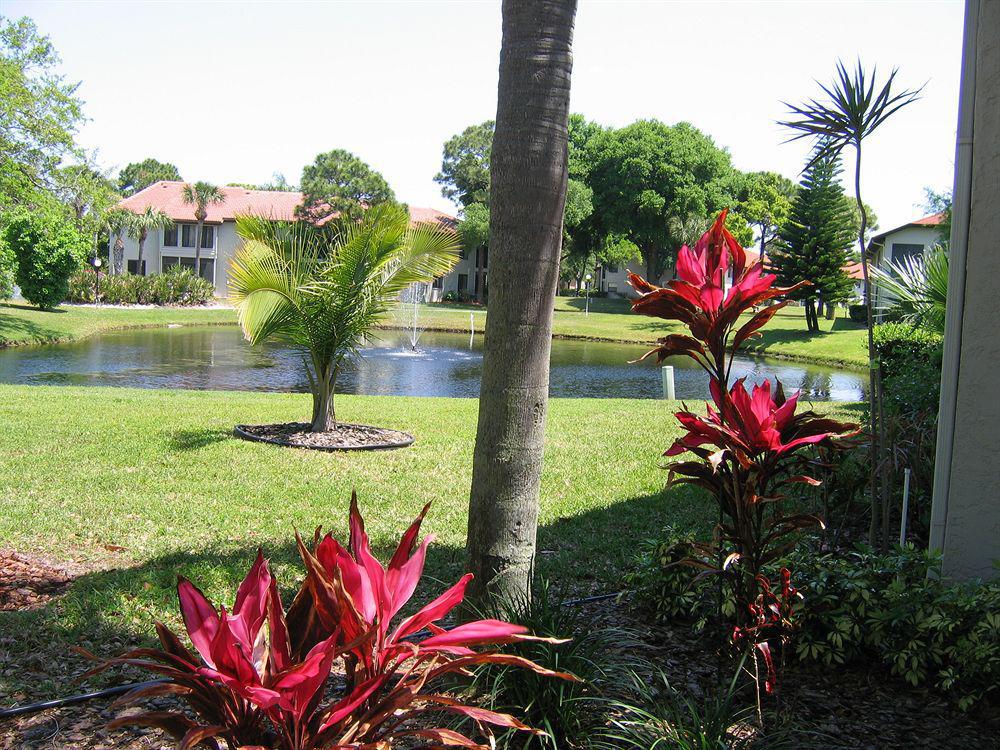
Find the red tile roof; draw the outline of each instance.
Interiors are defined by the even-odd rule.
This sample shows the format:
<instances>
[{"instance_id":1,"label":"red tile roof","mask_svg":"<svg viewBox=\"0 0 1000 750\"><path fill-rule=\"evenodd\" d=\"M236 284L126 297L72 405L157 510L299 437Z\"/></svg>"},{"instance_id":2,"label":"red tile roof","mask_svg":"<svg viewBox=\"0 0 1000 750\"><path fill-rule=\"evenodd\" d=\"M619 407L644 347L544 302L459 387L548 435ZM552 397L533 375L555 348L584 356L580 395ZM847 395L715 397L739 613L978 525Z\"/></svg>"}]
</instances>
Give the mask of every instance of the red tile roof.
<instances>
[{"instance_id":1,"label":"red tile roof","mask_svg":"<svg viewBox=\"0 0 1000 750\"><path fill-rule=\"evenodd\" d=\"M852 280L863 280L863 271L861 262L857 261L848 263L844 266L844 270Z\"/></svg>"},{"instance_id":2,"label":"red tile roof","mask_svg":"<svg viewBox=\"0 0 1000 750\"><path fill-rule=\"evenodd\" d=\"M219 224L228 220L234 220L237 215L252 214L291 222L295 217L295 210L302 202L302 194L298 192L250 190L245 188L228 186L219 188L225 197L225 202L208 205L206 223ZM138 213L149 207L159 209L176 221L195 222L193 205L183 203L182 190L185 183L176 181L160 181L121 201L118 206ZM457 224L457 218L431 208L409 207L412 223L433 223L453 230Z\"/></svg>"},{"instance_id":3,"label":"red tile roof","mask_svg":"<svg viewBox=\"0 0 1000 750\"><path fill-rule=\"evenodd\" d=\"M946 218L946 212L939 212L922 218L912 222L913 225L924 226L936 226L942 224Z\"/></svg>"}]
</instances>

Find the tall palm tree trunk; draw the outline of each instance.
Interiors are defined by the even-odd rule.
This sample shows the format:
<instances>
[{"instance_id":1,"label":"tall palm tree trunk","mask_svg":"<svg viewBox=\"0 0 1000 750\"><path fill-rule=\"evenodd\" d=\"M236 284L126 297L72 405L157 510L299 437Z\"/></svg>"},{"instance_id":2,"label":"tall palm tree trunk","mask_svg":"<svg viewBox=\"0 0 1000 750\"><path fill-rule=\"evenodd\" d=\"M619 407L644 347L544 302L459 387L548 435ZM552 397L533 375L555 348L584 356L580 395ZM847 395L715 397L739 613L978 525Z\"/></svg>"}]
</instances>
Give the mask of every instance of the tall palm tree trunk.
<instances>
[{"instance_id":1,"label":"tall palm tree trunk","mask_svg":"<svg viewBox=\"0 0 1000 750\"><path fill-rule=\"evenodd\" d=\"M195 270L197 278L201 276L201 250L203 226L203 220L199 217L197 224L195 242Z\"/></svg>"},{"instance_id":2,"label":"tall palm tree trunk","mask_svg":"<svg viewBox=\"0 0 1000 750\"><path fill-rule=\"evenodd\" d=\"M552 313L558 280L567 178L567 128L572 63L571 50L576 0L504 0L497 115L491 162L490 239L490 313L488 317L470 504L467 550L470 569L475 576L469 593L474 603L522 605L529 594L534 561L540 479L547 405Z\"/></svg>"},{"instance_id":3,"label":"tall palm tree trunk","mask_svg":"<svg viewBox=\"0 0 1000 750\"><path fill-rule=\"evenodd\" d=\"M143 263L144 245L147 235L147 234L144 230L138 239L138 248L136 268L136 275L143 276Z\"/></svg>"},{"instance_id":4,"label":"tall palm tree trunk","mask_svg":"<svg viewBox=\"0 0 1000 750\"><path fill-rule=\"evenodd\" d=\"M310 382L313 400L312 420L310 430L312 432L325 432L335 429L337 425L335 416L334 397L338 368L331 365L318 364L314 367L315 373L307 367L307 372Z\"/></svg>"}]
</instances>

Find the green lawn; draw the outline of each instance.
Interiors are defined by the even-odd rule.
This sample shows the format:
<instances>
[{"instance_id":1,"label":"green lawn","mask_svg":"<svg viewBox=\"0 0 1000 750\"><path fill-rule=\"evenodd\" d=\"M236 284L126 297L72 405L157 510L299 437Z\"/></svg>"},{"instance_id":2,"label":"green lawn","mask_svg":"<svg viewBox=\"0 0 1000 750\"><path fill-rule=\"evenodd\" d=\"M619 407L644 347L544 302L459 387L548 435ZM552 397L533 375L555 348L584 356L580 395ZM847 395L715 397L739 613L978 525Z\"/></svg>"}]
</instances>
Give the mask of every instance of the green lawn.
<instances>
[{"instance_id":1,"label":"green lawn","mask_svg":"<svg viewBox=\"0 0 1000 750\"><path fill-rule=\"evenodd\" d=\"M104 652L120 650L122 643L150 635L153 619L175 620L174 582L177 573L191 577L221 601L229 600L259 545L276 561L280 578L288 592L298 572L292 534L295 527L308 534L320 523L344 535L346 508L352 488L357 489L374 543L384 554L425 501L434 501L426 529L439 537L428 562L431 576L453 580L461 572L477 405L476 400L345 396L338 399L339 417L413 431L418 440L412 448L391 452L333 454L285 449L237 440L229 433L234 423L294 420L307 415L310 399L301 395L0 385L0 494L5 506L0 518L0 546L82 563L90 568L57 603L33 613L0 613L0 633L19 633L13 643L0 637L0 663L6 654L19 669L0 669L0 695L59 695L75 691L53 666L73 643ZM541 496L539 572L572 591L613 590L640 542L668 523L706 531L715 517L707 503L685 487L663 493L664 474L656 464L677 429L669 415L677 404L661 401L555 399L551 404ZM856 417L856 406L837 405L834 410ZM68 672L80 666L72 656Z\"/></svg>"},{"instance_id":2,"label":"green lawn","mask_svg":"<svg viewBox=\"0 0 1000 750\"><path fill-rule=\"evenodd\" d=\"M229 309L168 308L152 309L95 308L66 306L51 312L42 312L28 305L0 305L0 347L28 343L47 343L70 340L117 328L156 326L172 324L235 324L235 313ZM834 321L821 320L822 333L810 335L806 330L802 307L788 307L779 312L763 332L763 337L751 343L751 348L761 354L823 364L837 365L861 369L866 363L864 328L843 316ZM660 336L685 330L681 325L631 314L627 300L621 299L592 299L590 315L583 314L584 299L559 296L556 301L553 330L555 336L629 342L651 342ZM429 329L469 332L470 322L478 332L485 330L486 308L461 305L421 305L418 312L421 325ZM397 324L403 324L403 314L394 318Z\"/></svg>"}]
</instances>

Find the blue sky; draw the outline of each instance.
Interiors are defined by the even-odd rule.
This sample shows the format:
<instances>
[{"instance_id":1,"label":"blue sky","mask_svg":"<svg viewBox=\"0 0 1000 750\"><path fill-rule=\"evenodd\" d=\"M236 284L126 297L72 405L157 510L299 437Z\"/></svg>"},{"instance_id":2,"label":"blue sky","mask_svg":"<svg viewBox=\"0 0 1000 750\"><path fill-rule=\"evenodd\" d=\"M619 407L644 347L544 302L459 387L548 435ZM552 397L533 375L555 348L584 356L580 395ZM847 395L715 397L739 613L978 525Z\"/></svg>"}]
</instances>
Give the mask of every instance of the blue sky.
<instances>
[{"instance_id":1,"label":"blue sky","mask_svg":"<svg viewBox=\"0 0 1000 750\"><path fill-rule=\"evenodd\" d=\"M302 167L320 151L345 147L385 174L400 200L454 211L434 182L443 142L466 125L494 117L500 32L500 2L128 2L3 0L3 15L32 17L60 51L66 76L79 81L89 119L79 138L107 168L116 168L149 156L176 163L187 180L262 182L278 171L297 183ZM863 193L886 229L920 215L924 187L949 188L952 180L963 6L959 0L918 2L861 0L773 2L580 2L575 35L572 109L604 124L620 126L640 118L693 122L731 152L736 166L745 170L771 169L796 179L808 146L781 143L788 136L774 123L784 115L782 100L798 101L819 91L813 79L830 80L837 57L889 69L898 65L903 85L927 84L923 98L889 122L867 147Z\"/></svg>"}]
</instances>

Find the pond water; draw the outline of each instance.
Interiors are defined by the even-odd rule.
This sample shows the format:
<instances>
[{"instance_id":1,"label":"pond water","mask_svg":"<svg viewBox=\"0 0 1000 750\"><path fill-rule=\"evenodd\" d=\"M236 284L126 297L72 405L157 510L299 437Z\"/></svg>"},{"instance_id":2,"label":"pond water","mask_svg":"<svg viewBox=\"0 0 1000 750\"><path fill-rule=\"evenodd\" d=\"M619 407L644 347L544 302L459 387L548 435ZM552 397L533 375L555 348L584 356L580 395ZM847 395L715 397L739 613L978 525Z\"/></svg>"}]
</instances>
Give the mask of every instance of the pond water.
<instances>
[{"instance_id":1,"label":"pond water","mask_svg":"<svg viewBox=\"0 0 1000 750\"><path fill-rule=\"evenodd\" d=\"M309 392L300 353L278 343L250 347L236 327L186 327L114 332L70 344L0 350L0 382L27 384L89 385L158 388ZM417 351L410 350L405 332L380 331L377 340L338 380L338 393L421 396L478 397L484 343L481 336L428 332L421 334ZM658 398L662 395L660 369L652 361L628 364L646 351L644 346L557 339L552 342L550 393L553 397ZM733 375L757 382L778 376L788 393L800 388L809 400L858 401L867 397L863 373L811 365L740 357L733 366ZM708 399L707 376L688 359L678 358L668 363L674 366L677 399Z\"/></svg>"}]
</instances>

